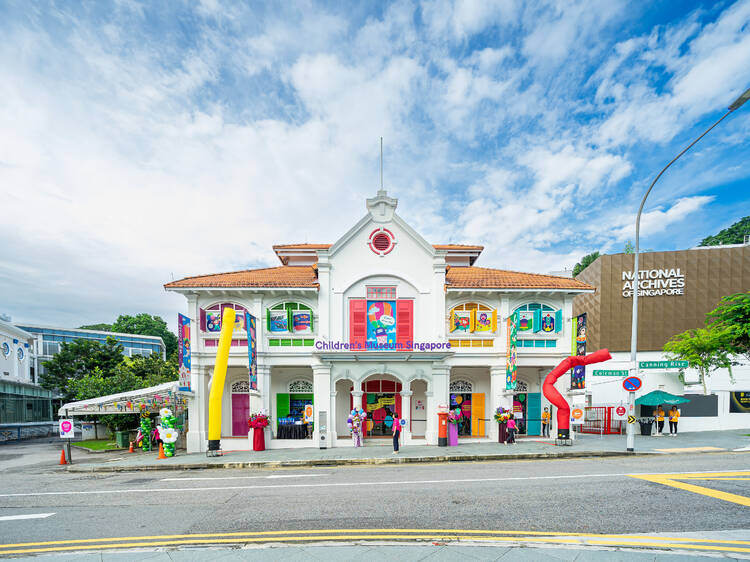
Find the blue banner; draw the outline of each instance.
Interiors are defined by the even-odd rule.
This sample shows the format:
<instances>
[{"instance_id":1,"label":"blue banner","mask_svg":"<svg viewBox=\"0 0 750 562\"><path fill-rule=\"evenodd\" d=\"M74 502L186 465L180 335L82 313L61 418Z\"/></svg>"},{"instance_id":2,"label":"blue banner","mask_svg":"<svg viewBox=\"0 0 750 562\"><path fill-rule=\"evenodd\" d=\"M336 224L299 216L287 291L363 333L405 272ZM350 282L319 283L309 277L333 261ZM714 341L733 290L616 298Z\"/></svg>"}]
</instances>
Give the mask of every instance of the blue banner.
<instances>
[{"instance_id":1,"label":"blue banner","mask_svg":"<svg viewBox=\"0 0 750 562\"><path fill-rule=\"evenodd\" d=\"M247 339L249 359L249 386L251 391L258 391L257 368L257 329L256 318L248 312L245 312L246 327L247 333Z\"/></svg>"}]
</instances>

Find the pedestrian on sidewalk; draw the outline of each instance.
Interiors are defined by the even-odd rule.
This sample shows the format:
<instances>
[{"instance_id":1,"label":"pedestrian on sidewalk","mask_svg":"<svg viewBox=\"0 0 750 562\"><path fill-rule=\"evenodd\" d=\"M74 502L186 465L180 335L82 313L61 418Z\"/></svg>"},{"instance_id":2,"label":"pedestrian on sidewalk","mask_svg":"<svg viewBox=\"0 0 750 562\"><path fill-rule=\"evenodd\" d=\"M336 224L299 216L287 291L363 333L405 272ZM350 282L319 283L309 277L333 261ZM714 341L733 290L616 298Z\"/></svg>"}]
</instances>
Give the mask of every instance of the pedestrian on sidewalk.
<instances>
[{"instance_id":1,"label":"pedestrian on sidewalk","mask_svg":"<svg viewBox=\"0 0 750 562\"><path fill-rule=\"evenodd\" d=\"M669 412L669 422L670 436L677 436L677 425L680 415L679 411L676 406L673 405Z\"/></svg>"},{"instance_id":2,"label":"pedestrian on sidewalk","mask_svg":"<svg viewBox=\"0 0 750 562\"><path fill-rule=\"evenodd\" d=\"M549 428L549 424L551 416L548 408L545 406L542 416L542 421L543 437L550 437Z\"/></svg>"},{"instance_id":3,"label":"pedestrian on sidewalk","mask_svg":"<svg viewBox=\"0 0 750 562\"><path fill-rule=\"evenodd\" d=\"M393 415L392 427L393 437L393 448L394 450L392 454L399 454L399 442L401 425L397 411Z\"/></svg>"},{"instance_id":4,"label":"pedestrian on sidewalk","mask_svg":"<svg viewBox=\"0 0 750 562\"><path fill-rule=\"evenodd\" d=\"M510 414L507 424L508 437L506 443L507 444L516 444L515 436L516 430L516 422L514 418L513 414Z\"/></svg>"},{"instance_id":5,"label":"pedestrian on sidewalk","mask_svg":"<svg viewBox=\"0 0 750 562\"><path fill-rule=\"evenodd\" d=\"M663 408L660 404L654 412L653 410L653 415L657 424L657 435L662 435L664 426L665 417L665 413Z\"/></svg>"}]
</instances>

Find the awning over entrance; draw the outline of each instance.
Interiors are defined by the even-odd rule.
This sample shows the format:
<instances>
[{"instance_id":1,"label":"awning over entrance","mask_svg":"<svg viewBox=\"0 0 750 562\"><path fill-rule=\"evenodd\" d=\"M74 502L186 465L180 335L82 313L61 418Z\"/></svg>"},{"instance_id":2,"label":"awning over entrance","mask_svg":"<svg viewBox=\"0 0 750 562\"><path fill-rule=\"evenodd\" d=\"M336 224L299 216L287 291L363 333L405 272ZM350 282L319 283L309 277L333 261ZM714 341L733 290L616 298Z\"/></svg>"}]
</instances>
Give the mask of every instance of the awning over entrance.
<instances>
[{"instance_id":1,"label":"awning over entrance","mask_svg":"<svg viewBox=\"0 0 750 562\"><path fill-rule=\"evenodd\" d=\"M175 414L185 409L187 405L187 399L194 396L192 392L180 391L178 381L173 381L150 387L132 391L104 396L87 400L64 404L58 411L58 416L81 416L107 414L127 414L138 413L145 410L154 413L165 407L172 409Z\"/></svg>"}]
</instances>

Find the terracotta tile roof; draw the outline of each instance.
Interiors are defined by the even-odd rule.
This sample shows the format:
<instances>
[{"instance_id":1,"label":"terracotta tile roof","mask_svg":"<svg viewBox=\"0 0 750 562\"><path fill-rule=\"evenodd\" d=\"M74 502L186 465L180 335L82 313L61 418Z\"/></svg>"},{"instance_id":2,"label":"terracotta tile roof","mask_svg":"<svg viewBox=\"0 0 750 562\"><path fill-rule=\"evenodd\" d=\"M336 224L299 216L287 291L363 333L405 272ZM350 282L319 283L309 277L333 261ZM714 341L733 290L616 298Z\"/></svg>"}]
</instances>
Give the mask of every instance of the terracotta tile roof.
<instances>
[{"instance_id":1,"label":"terracotta tile roof","mask_svg":"<svg viewBox=\"0 0 750 562\"><path fill-rule=\"evenodd\" d=\"M547 275L477 267L452 266L448 268L446 274L446 288L478 288L519 289L523 288L536 289L557 289L594 290L594 287L580 281L570 278Z\"/></svg>"},{"instance_id":2,"label":"terracotta tile roof","mask_svg":"<svg viewBox=\"0 0 750 562\"><path fill-rule=\"evenodd\" d=\"M438 250L454 250L477 251L482 251L484 248L484 246L478 245L452 244L441 245L437 244L433 244L433 247Z\"/></svg>"},{"instance_id":3,"label":"terracotta tile roof","mask_svg":"<svg viewBox=\"0 0 750 562\"><path fill-rule=\"evenodd\" d=\"M274 245L271 247L275 250L280 249L315 249L313 250L322 249L327 249L331 247L331 244L320 244L304 243L302 244L288 244Z\"/></svg>"},{"instance_id":4,"label":"terracotta tile roof","mask_svg":"<svg viewBox=\"0 0 750 562\"><path fill-rule=\"evenodd\" d=\"M164 285L166 289L180 288L227 287L307 287L318 288L318 284L315 269L310 266L281 266L268 268L187 277Z\"/></svg>"}]
</instances>

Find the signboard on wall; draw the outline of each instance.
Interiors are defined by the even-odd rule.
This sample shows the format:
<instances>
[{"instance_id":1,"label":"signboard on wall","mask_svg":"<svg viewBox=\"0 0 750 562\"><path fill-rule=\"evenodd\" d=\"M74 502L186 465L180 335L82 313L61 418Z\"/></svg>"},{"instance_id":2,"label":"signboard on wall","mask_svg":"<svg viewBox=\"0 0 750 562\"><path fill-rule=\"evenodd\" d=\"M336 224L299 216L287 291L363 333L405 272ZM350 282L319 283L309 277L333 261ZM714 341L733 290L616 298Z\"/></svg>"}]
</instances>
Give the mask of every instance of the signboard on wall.
<instances>
[{"instance_id":1,"label":"signboard on wall","mask_svg":"<svg viewBox=\"0 0 750 562\"><path fill-rule=\"evenodd\" d=\"M586 354L587 328L587 314L584 313L574 318L573 340L572 345L572 355L582 356ZM571 390L585 388L585 366L574 366L571 372Z\"/></svg>"},{"instance_id":2,"label":"signboard on wall","mask_svg":"<svg viewBox=\"0 0 750 562\"><path fill-rule=\"evenodd\" d=\"M178 353L179 389L189 391L190 387L191 361L190 332L190 318L178 313Z\"/></svg>"},{"instance_id":3,"label":"signboard on wall","mask_svg":"<svg viewBox=\"0 0 750 562\"><path fill-rule=\"evenodd\" d=\"M507 318L507 334L506 357L506 390L515 390L517 382L517 337L518 315L519 314L515 313Z\"/></svg>"},{"instance_id":4,"label":"signboard on wall","mask_svg":"<svg viewBox=\"0 0 750 562\"><path fill-rule=\"evenodd\" d=\"M750 413L750 390L746 391L740 391L730 392L729 396L730 400L729 409L729 413Z\"/></svg>"}]
</instances>

